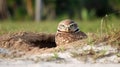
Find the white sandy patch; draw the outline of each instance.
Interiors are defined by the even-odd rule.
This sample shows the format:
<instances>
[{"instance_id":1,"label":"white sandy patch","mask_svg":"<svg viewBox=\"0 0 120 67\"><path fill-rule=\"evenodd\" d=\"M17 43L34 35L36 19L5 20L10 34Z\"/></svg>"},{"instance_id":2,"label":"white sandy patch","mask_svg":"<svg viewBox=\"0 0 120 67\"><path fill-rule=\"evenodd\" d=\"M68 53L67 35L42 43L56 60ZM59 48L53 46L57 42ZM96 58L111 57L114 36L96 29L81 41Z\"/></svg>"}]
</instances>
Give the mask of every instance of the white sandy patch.
<instances>
[{"instance_id":1,"label":"white sandy patch","mask_svg":"<svg viewBox=\"0 0 120 67\"><path fill-rule=\"evenodd\" d=\"M117 64L120 63L120 57L116 55L118 54L116 53L120 53L120 51L115 48L114 48L109 45L105 45L99 44L101 45L90 46L92 45L86 45L82 47L74 48L69 49L63 52L49 53L45 53L37 55L27 55L22 57L10 59L10 58L3 59L2 57L0 60L0 65L1 65L0 67L14 67L12 66L17 67L107 67L105 66L109 67L107 66L111 67L116 66L116 67L120 66ZM98 52L103 51L104 55L104 56L101 57L96 59L96 60L93 61L92 57L88 55L86 58L87 58L87 62L81 61L83 60L80 60L76 59L78 58L72 57L72 53L70 52L78 52L76 53L81 54L85 52L83 51L90 51L91 49L95 52L98 53L96 52L100 53ZM0 49L0 53L9 53L9 51L8 50ZM78 57L80 57L79 55ZM105 64L106 63L108 64Z\"/></svg>"}]
</instances>

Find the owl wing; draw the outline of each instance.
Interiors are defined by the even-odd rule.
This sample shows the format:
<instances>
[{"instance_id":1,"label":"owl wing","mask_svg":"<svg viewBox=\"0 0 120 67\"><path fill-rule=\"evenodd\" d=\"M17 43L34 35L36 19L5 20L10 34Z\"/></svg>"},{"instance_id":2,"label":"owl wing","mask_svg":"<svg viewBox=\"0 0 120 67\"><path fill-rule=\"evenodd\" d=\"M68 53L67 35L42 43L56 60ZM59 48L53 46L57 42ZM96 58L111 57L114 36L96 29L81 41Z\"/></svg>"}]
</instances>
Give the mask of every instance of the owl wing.
<instances>
[{"instance_id":1,"label":"owl wing","mask_svg":"<svg viewBox=\"0 0 120 67\"><path fill-rule=\"evenodd\" d=\"M87 36L84 32L80 31L79 33L78 31L79 37L80 39L84 39L88 37Z\"/></svg>"}]
</instances>

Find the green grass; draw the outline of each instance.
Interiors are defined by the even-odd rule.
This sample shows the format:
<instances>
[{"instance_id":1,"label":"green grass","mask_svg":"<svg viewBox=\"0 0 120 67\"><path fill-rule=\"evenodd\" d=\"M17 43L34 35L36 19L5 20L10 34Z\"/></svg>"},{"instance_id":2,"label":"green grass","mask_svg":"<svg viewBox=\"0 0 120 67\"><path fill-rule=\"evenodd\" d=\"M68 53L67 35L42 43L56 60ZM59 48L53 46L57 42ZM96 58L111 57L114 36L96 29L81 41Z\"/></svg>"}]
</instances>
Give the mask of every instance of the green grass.
<instances>
[{"instance_id":1,"label":"green grass","mask_svg":"<svg viewBox=\"0 0 120 67\"><path fill-rule=\"evenodd\" d=\"M12 32L28 31L31 32L42 32L51 33L55 33L57 29L57 26L60 21L43 21L39 23L34 22L30 21L31 22L27 21L4 21L2 22L1 20L0 25L0 34L2 34ZM97 19L99 20L87 21L83 21L75 20L78 24L80 28L80 30L84 31L85 32L96 32L100 29L100 25L101 19ZM115 20L111 20L107 22L109 25L113 24L114 26L120 28L120 23L119 22L120 20L118 19L113 19Z\"/></svg>"},{"instance_id":2,"label":"green grass","mask_svg":"<svg viewBox=\"0 0 120 67\"><path fill-rule=\"evenodd\" d=\"M35 22L30 22L27 21L25 22L26 21L22 22L18 21L20 22L16 21L13 22L9 21L4 21L6 22L1 22L0 25L0 34L2 34L12 32L18 32L23 31L36 32L42 32L51 33L55 33L56 31L57 23L53 22L48 22L50 21L46 22L37 23Z\"/></svg>"}]
</instances>

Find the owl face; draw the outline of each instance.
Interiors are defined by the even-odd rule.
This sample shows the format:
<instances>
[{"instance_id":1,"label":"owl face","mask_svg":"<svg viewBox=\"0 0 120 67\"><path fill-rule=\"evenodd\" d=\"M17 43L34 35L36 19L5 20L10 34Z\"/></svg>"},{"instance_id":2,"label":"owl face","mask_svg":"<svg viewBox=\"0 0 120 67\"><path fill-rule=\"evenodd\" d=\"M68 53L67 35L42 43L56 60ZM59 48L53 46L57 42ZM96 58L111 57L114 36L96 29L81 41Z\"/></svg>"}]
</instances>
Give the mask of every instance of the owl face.
<instances>
[{"instance_id":1,"label":"owl face","mask_svg":"<svg viewBox=\"0 0 120 67\"><path fill-rule=\"evenodd\" d=\"M74 33L79 31L78 25L72 20L66 19L68 20L64 20L59 23L58 27L58 31L61 32L66 32L71 33L69 32L74 32Z\"/></svg>"}]
</instances>

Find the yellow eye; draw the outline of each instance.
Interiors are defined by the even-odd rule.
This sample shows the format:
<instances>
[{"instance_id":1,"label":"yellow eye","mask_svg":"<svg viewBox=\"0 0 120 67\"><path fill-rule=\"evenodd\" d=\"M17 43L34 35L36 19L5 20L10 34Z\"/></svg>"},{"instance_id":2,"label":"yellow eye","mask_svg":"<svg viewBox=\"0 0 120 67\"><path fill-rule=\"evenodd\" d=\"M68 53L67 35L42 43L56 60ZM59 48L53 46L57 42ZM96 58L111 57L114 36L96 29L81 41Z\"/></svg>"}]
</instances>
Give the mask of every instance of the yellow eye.
<instances>
[{"instance_id":1,"label":"yellow eye","mask_svg":"<svg viewBox=\"0 0 120 67\"><path fill-rule=\"evenodd\" d=\"M66 27L64 25L60 25L59 28L62 29Z\"/></svg>"},{"instance_id":2,"label":"yellow eye","mask_svg":"<svg viewBox=\"0 0 120 67\"><path fill-rule=\"evenodd\" d=\"M70 25L70 28L75 28L75 25Z\"/></svg>"}]
</instances>

